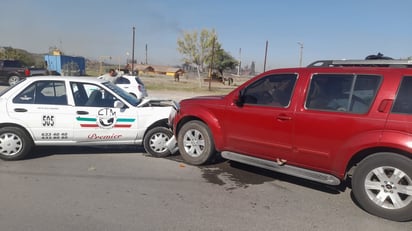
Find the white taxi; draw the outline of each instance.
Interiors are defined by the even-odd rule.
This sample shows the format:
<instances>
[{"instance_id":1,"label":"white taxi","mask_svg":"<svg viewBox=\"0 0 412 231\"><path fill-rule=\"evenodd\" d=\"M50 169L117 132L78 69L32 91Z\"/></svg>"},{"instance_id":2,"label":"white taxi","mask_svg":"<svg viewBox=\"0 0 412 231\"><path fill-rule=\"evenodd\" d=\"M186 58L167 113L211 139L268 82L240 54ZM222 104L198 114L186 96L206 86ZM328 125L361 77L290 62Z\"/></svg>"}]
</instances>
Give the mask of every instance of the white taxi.
<instances>
[{"instance_id":1,"label":"white taxi","mask_svg":"<svg viewBox=\"0 0 412 231\"><path fill-rule=\"evenodd\" d=\"M150 154L157 157L163 157L171 154L166 145L172 136L167 123L169 114L174 110L176 103L170 100L137 99L109 81L88 77L70 77L40 76L27 78L0 93L0 159L7 160L17 160L25 158L30 152L34 146L68 146L72 145L83 146L108 145L143 145L146 151Z\"/></svg>"}]
</instances>

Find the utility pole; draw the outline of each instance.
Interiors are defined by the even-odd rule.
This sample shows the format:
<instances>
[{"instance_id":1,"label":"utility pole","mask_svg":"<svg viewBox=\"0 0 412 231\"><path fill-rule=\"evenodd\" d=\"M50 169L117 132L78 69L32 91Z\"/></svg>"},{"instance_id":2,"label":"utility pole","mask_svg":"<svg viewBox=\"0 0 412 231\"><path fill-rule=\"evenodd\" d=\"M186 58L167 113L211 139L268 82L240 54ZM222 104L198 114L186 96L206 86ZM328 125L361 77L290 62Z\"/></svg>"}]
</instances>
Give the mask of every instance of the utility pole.
<instances>
[{"instance_id":1,"label":"utility pole","mask_svg":"<svg viewBox=\"0 0 412 231\"><path fill-rule=\"evenodd\" d=\"M148 63L147 59L148 53L148 46L146 43L145 50L145 62L146 66Z\"/></svg>"},{"instance_id":2,"label":"utility pole","mask_svg":"<svg viewBox=\"0 0 412 231\"><path fill-rule=\"evenodd\" d=\"M238 71L237 75L240 76L241 64L241 48L239 48L239 58Z\"/></svg>"},{"instance_id":3,"label":"utility pole","mask_svg":"<svg viewBox=\"0 0 412 231\"><path fill-rule=\"evenodd\" d=\"M297 42L300 47L300 51L299 62L299 67L302 67L302 63L303 49L304 47L302 42Z\"/></svg>"},{"instance_id":4,"label":"utility pole","mask_svg":"<svg viewBox=\"0 0 412 231\"><path fill-rule=\"evenodd\" d=\"M132 44L132 64L131 68L132 74L133 76L134 70L134 59L135 43L135 28L133 25L133 37L132 41L133 39Z\"/></svg>"},{"instance_id":5,"label":"utility pole","mask_svg":"<svg viewBox=\"0 0 412 231\"><path fill-rule=\"evenodd\" d=\"M267 71L266 70L266 63L267 55L268 45L268 41L267 39L266 44L265 52L264 65L263 72Z\"/></svg>"}]
</instances>

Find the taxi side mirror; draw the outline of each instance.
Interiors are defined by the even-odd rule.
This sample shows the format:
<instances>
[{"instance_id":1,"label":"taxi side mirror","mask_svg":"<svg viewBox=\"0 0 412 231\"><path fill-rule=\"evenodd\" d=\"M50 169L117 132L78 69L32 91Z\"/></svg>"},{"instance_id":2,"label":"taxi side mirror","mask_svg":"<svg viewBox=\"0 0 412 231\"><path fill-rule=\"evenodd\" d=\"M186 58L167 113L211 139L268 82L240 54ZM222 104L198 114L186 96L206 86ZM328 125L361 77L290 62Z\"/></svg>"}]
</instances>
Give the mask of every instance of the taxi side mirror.
<instances>
[{"instance_id":1,"label":"taxi side mirror","mask_svg":"<svg viewBox=\"0 0 412 231\"><path fill-rule=\"evenodd\" d=\"M126 105L124 103L118 100L117 99L114 103L114 108L122 108Z\"/></svg>"}]
</instances>

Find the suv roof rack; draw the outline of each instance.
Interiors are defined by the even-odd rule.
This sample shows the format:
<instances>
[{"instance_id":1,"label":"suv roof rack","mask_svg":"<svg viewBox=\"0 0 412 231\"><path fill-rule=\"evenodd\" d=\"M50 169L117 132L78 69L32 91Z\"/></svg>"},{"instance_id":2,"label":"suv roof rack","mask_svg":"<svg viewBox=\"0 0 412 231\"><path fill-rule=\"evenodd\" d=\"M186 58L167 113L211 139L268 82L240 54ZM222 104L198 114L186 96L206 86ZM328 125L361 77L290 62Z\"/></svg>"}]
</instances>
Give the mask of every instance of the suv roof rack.
<instances>
[{"instance_id":1,"label":"suv roof rack","mask_svg":"<svg viewBox=\"0 0 412 231\"><path fill-rule=\"evenodd\" d=\"M412 68L412 59L386 59L364 60L358 60L352 59L354 60L319 60L312 63L307 66L308 67L363 67L387 67L408 68Z\"/></svg>"}]
</instances>

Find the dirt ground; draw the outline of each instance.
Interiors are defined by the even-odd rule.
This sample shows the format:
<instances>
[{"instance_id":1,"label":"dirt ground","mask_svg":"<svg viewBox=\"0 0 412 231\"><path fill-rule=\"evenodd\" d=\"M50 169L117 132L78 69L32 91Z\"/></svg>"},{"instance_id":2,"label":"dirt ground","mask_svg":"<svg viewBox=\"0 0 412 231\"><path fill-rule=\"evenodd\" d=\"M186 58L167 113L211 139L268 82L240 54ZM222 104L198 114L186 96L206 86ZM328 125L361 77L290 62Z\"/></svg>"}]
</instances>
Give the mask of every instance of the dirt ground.
<instances>
[{"instance_id":1,"label":"dirt ground","mask_svg":"<svg viewBox=\"0 0 412 231\"><path fill-rule=\"evenodd\" d=\"M190 98L195 96L206 95L225 95L243 83L247 80L247 78L237 77L233 77L234 81L232 85L223 84L222 82L212 81L209 85L209 80L204 78L199 79L196 75L187 75L180 77L179 81L175 81L172 76L147 76L141 75L140 78L144 83L150 98L154 98L171 99L178 101L185 98Z\"/></svg>"}]
</instances>

